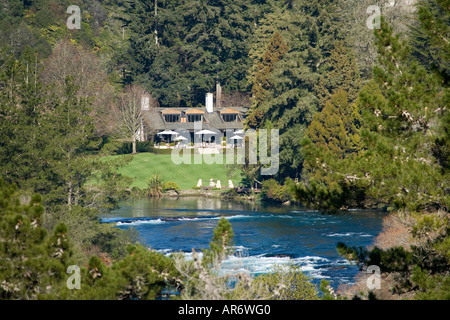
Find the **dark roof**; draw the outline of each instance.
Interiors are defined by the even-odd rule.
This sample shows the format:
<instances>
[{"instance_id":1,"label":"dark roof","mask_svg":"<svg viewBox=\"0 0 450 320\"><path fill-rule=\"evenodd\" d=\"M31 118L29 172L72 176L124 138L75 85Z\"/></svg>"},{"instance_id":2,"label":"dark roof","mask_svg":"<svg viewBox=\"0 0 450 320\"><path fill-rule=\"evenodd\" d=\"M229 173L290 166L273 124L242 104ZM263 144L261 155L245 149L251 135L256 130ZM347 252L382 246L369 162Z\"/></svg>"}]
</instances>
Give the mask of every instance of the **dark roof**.
<instances>
[{"instance_id":1,"label":"dark roof","mask_svg":"<svg viewBox=\"0 0 450 320\"><path fill-rule=\"evenodd\" d=\"M151 130L178 130L176 129L194 130L194 122L166 122L164 119L163 114L176 114L182 113L193 114L204 114L204 120L202 123L202 129L217 129L221 130L230 129L243 129L243 122L225 122L220 115L220 112L229 108L215 108L213 113L207 113L205 108L183 108L175 107L173 108L161 108L151 109L150 111L146 111L145 119L148 125ZM241 114L241 115L247 112L248 108L240 107L234 107L233 109Z\"/></svg>"}]
</instances>

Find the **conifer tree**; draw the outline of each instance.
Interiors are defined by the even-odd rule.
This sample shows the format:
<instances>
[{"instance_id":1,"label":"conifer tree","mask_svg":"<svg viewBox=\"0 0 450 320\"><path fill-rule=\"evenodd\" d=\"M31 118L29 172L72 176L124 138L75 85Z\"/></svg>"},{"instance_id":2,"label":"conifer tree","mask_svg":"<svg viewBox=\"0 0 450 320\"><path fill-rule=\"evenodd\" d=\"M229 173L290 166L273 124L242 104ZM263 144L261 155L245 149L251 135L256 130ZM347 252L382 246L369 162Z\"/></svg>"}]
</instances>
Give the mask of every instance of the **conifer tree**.
<instances>
[{"instance_id":1,"label":"conifer tree","mask_svg":"<svg viewBox=\"0 0 450 320\"><path fill-rule=\"evenodd\" d=\"M20 197L24 196L15 185L8 184L0 179L0 235L2 242L0 249L0 298L5 299L36 299L41 297L50 296L59 290L61 283L65 283L67 266L69 265L71 253L70 244L67 238L67 229L65 225L61 224L56 227L51 237L42 226L44 209L42 205L42 198L38 195L33 195L28 204L21 204Z\"/></svg>"},{"instance_id":2,"label":"conifer tree","mask_svg":"<svg viewBox=\"0 0 450 320\"><path fill-rule=\"evenodd\" d=\"M252 90L252 106L246 119L245 125L249 128L256 129L261 127L264 116L264 112L262 109L261 105L264 101L266 93L270 86L269 77L276 64L288 50L288 48L283 39L280 33L276 31L273 35L269 42L266 50L256 68L257 70L254 75Z\"/></svg>"},{"instance_id":3,"label":"conifer tree","mask_svg":"<svg viewBox=\"0 0 450 320\"><path fill-rule=\"evenodd\" d=\"M231 224L224 216L219 220L218 224L214 230L213 235L212 241L210 243L210 248L205 250L204 251L204 257L202 262L204 266L208 268L217 267L212 264L219 263L224 259L230 254L232 253L232 247L233 243L234 235Z\"/></svg>"},{"instance_id":4,"label":"conifer tree","mask_svg":"<svg viewBox=\"0 0 450 320\"><path fill-rule=\"evenodd\" d=\"M359 201L360 185L360 178L354 173L359 172L352 164L362 152L364 148L360 134L362 123L362 118L356 103L350 105L345 91L339 88L326 103L322 111L315 114L311 123L306 130L305 138L302 142L305 159L302 174L302 181L293 189L297 200L306 201L319 208L330 210L339 209Z\"/></svg>"},{"instance_id":5,"label":"conifer tree","mask_svg":"<svg viewBox=\"0 0 450 320\"><path fill-rule=\"evenodd\" d=\"M410 39L412 47L412 52L419 62L429 70L436 70L447 84L450 76L450 45L449 41L450 31L450 10L448 0L425 0L417 3L417 17L419 24L418 26L413 26Z\"/></svg>"},{"instance_id":6,"label":"conifer tree","mask_svg":"<svg viewBox=\"0 0 450 320\"><path fill-rule=\"evenodd\" d=\"M343 41L336 41L334 47L331 52L329 57L329 61L323 71L318 83L315 87L319 98L319 108L321 109L325 106L325 102L329 100L332 94L339 89L343 89L347 94L349 101L353 102L356 98L361 85L361 81L353 53L353 51L346 48Z\"/></svg>"},{"instance_id":7,"label":"conifer tree","mask_svg":"<svg viewBox=\"0 0 450 320\"><path fill-rule=\"evenodd\" d=\"M374 69L374 83L367 86L360 92L360 106L370 130L363 134L368 150L366 154L366 173L373 182L368 193L381 200L400 208L411 210L432 210L447 206L449 200L443 189L442 183L445 179L433 154L432 149L444 123L446 94L438 79L429 73L410 56L410 47L396 35L383 19L381 28L375 31L379 54L379 63Z\"/></svg>"},{"instance_id":8,"label":"conifer tree","mask_svg":"<svg viewBox=\"0 0 450 320\"><path fill-rule=\"evenodd\" d=\"M362 120L361 116L356 105L350 105L348 101L346 93L342 88L330 97L332 98L325 104L325 108L322 111L315 114L313 120L309 126L306 133L306 137L310 139L316 146L333 153L338 158L343 158L347 154L353 152L357 152L362 149L361 139L359 135L359 130Z\"/></svg>"},{"instance_id":9,"label":"conifer tree","mask_svg":"<svg viewBox=\"0 0 450 320\"><path fill-rule=\"evenodd\" d=\"M339 37L339 29L337 21L337 16L333 14L335 4L330 1L303 1L299 0L290 2L268 14L264 17L255 33L257 37L250 52L254 62L249 74L249 79L253 81L258 70L258 66L264 55L271 36L278 31L289 49L274 66L273 70L269 75L267 89L264 94L264 100L258 104L255 115L262 118L252 122L263 128L269 122L273 128L280 130L280 167L278 177L282 180L285 176L298 177L301 171L303 159L301 143L305 130L317 108L317 100L314 87L319 78L319 72L326 60L326 56L331 48L332 38Z\"/></svg>"}]
</instances>

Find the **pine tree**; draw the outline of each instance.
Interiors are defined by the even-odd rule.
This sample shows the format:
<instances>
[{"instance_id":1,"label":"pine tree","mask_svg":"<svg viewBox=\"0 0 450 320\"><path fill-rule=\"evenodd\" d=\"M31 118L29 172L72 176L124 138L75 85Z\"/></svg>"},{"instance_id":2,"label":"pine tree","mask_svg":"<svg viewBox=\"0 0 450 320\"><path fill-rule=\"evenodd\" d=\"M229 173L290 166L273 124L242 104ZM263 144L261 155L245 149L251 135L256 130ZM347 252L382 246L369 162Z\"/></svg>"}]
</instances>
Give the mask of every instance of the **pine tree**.
<instances>
[{"instance_id":1,"label":"pine tree","mask_svg":"<svg viewBox=\"0 0 450 320\"><path fill-rule=\"evenodd\" d=\"M346 93L342 88L330 97L332 98L325 104L325 108L322 111L315 114L313 120L309 126L306 133L306 137L310 139L316 146L333 153L338 158L343 158L347 153L357 152L362 149L361 139L359 135L359 130L362 120L361 116L356 105L350 105L348 101Z\"/></svg>"},{"instance_id":2,"label":"pine tree","mask_svg":"<svg viewBox=\"0 0 450 320\"><path fill-rule=\"evenodd\" d=\"M249 80L254 80L270 39L275 32L279 32L284 41L289 49L274 66L268 77L264 98L258 105L255 114L262 119L248 119L261 128L269 123L276 129L280 129L280 168L278 176L281 180L287 176L295 177L299 175L302 167L303 157L301 150L301 141L308 123L312 120L312 116L317 108L317 99L313 88L319 78L318 70L326 60L326 53L330 48L331 38L338 34L338 29L333 21L336 17L329 14L333 4L329 2L308 1L290 1L280 9L276 9L264 17L255 33L256 39L250 52L254 62L249 74ZM328 29L325 33L325 25Z\"/></svg>"},{"instance_id":3,"label":"pine tree","mask_svg":"<svg viewBox=\"0 0 450 320\"><path fill-rule=\"evenodd\" d=\"M53 186L52 195L48 200L60 202L64 199L67 205L78 204L81 199L84 192L85 183L92 174L94 165L94 161L87 156L87 150L96 148L99 142L94 137L94 127L93 120L90 116L90 105L86 98L78 98L77 94L78 88L74 85L72 77L69 76L65 82L64 94L61 98L57 98L49 107L49 111L42 115L41 125L45 130L42 134L42 139L53 142L46 145L43 151L44 156L48 162L46 170L47 179L52 182Z\"/></svg>"},{"instance_id":4,"label":"pine tree","mask_svg":"<svg viewBox=\"0 0 450 320\"><path fill-rule=\"evenodd\" d=\"M365 120L370 126L370 131L363 133L369 150L366 154L367 162L367 173L374 183L368 192L379 199L391 204L398 208L405 208L409 210L433 210L446 206L449 200L442 188L442 181L446 180L442 175L432 149L443 124L442 119L446 95L438 80L410 57L410 47L393 34L392 29L382 20L381 29L375 31L378 43L379 63L374 69L374 84L365 87L360 94L360 107L364 112Z\"/></svg>"},{"instance_id":5,"label":"pine tree","mask_svg":"<svg viewBox=\"0 0 450 320\"><path fill-rule=\"evenodd\" d=\"M450 10L448 0L426 0L417 3L417 18L420 25L412 27L411 38L410 36L413 55L417 58L419 62L429 70L436 70L447 84L450 76L450 45L449 40L450 26Z\"/></svg>"},{"instance_id":6,"label":"pine tree","mask_svg":"<svg viewBox=\"0 0 450 320\"><path fill-rule=\"evenodd\" d=\"M350 205L360 205L360 185L362 177L353 163L360 156L364 149L360 133L362 125L362 118L356 103L349 104L346 92L342 89L338 89L326 103L322 111L315 114L313 120L306 130L305 138L302 142L305 159L302 174L302 182L293 189L297 200L308 202L314 206L322 209L333 210L344 208Z\"/></svg>"},{"instance_id":7,"label":"pine tree","mask_svg":"<svg viewBox=\"0 0 450 320\"><path fill-rule=\"evenodd\" d=\"M284 42L282 37L279 32L275 32L269 42L267 48L260 61L256 66L257 70L254 75L254 79L250 81L253 83L252 90L252 105L245 122L246 127L253 129L260 128L262 125L262 121L264 117L264 112L261 107L261 105L265 98L266 93L270 86L269 79L270 74L273 70L276 64L288 50L288 48Z\"/></svg>"},{"instance_id":8,"label":"pine tree","mask_svg":"<svg viewBox=\"0 0 450 320\"><path fill-rule=\"evenodd\" d=\"M319 98L319 108L321 109L325 106L325 102L329 100L332 94L339 89L343 89L347 94L349 101L353 102L356 98L361 85L361 80L356 65L353 51L346 48L343 41L336 41L334 47L331 52L329 57L329 61L324 69L317 85L314 86Z\"/></svg>"},{"instance_id":9,"label":"pine tree","mask_svg":"<svg viewBox=\"0 0 450 320\"><path fill-rule=\"evenodd\" d=\"M224 217L219 220L218 224L214 230L213 235L212 241L210 243L210 248L205 250L204 251L204 257L202 263L206 268L217 267L213 264L215 264L225 259L228 255L232 253L233 249L232 248L233 244L234 234L232 227L229 221Z\"/></svg>"},{"instance_id":10,"label":"pine tree","mask_svg":"<svg viewBox=\"0 0 450 320\"><path fill-rule=\"evenodd\" d=\"M213 1L202 0L190 1L183 0L175 2L158 2L157 15L154 9L155 2L137 1L132 11L130 46L127 58L135 80L139 82L160 101L162 106L179 106L204 104L204 94L214 88L216 81L220 82L226 91L235 91L248 92L248 85L246 81L246 72L251 62L248 56L250 41L257 21L266 8L265 1L233 1L229 0Z\"/></svg>"},{"instance_id":11,"label":"pine tree","mask_svg":"<svg viewBox=\"0 0 450 320\"><path fill-rule=\"evenodd\" d=\"M42 205L42 198L38 195L33 195L28 204L21 204L20 199L24 194L18 190L15 185L8 184L0 179L0 236L2 240L2 246L0 246L0 288L0 298L5 299L35 299L53 294L59 290L61 283L65 283L66 275L66 269L70 261L71 247L67 237L67 228L62 224L58 225L50 237L42 225L44 209Z\"/></svg>"}]
</instances>

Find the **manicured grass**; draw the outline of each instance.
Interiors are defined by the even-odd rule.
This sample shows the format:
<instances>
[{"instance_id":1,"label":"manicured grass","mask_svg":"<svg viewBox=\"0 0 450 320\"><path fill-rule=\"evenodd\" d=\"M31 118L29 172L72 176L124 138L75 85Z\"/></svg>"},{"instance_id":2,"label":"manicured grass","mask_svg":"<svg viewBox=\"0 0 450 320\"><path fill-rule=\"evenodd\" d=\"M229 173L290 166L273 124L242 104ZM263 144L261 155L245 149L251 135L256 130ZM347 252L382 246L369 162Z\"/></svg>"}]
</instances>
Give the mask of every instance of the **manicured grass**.
<instances>
[{"instance_id":1,"label":"manicured grass","mask_svg":"<svg viewBox=\"0 0 450 320\"><path fill-rule=\"evenodd\" d=\"M227 175L227 169L225 164L206 164L203 160L202 164L194 164L193 159L190 164L182 164L176 165L172 160L170 155L147 153L133 154L133 159L127 166L120 168L119 173L131 177L136 178L132 186L140 188L146 188L150 177L155 174L160 174L164 181L171 181L176 182L181 189L190 189L196 186L199 179L203 179L203 186L208 186L211 178L216 182L220 180L223 187L227 187L229 178L235 185L240 182L240 178L239 173L230 178Z\"/></svg>"}]
</instances>

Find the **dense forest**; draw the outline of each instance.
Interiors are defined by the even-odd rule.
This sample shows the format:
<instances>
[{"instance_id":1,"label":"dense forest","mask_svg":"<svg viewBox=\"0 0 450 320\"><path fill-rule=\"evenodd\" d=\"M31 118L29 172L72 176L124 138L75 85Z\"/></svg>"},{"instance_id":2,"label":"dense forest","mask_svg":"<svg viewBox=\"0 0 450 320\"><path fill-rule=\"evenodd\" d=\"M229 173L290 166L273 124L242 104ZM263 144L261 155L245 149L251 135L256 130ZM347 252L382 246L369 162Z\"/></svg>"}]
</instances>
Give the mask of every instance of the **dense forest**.
<instances>
[{"instance_id":1,"label":"dense forest","mask_svg":"<svg viewBox=\"0 0 450 320\"><path fill-rule=\"evenodd\" d=\"M171 0L62 0L0 0L0 299L72 298L95 299L151 299L160 297L166 286L183 287L186 297L210 297L198 275L208 274L208 280L221 282L208 273L208 267L222 258L230 240L218 234L230 234L230 226L222 221L216 230L209 253L213 256L202 265L191 265L148 250L137 244L137 235L99 222L98 213L111 209L132 194L131 178L117 173L117 169L131 161L131 155L106 161L100 156L115 154L119 147L117 104L131 85L145 89L159 106L203 106L206 92L213 92L217 81L222 85L226 98L250 96L249 111L244 123L247 129L278 129L280 133L280 171L273 177L260 177L258 169L264 164L240 166L243 182L262 182L262 200L281 202L295 201L330 213L355 207L386 209L406 227L413 240L387 249L375 248L369 251L340 245L337 250L363 267L372 264L380 265L386 274L394 274L396 293L413 292L418 299L450 299L449 180L450 127L448 79L450 74L450 2L445 0L391 1L347 0ZM68 290L65 285L67 267L73 264L82 265L84 291ZM220 297L245 298L266 298L272 295L258 296L257 283L272 283L279 274L274 273L273 278L259 278L247 292L238 286L234 293L226 292ZM78 5L81 12L81 29L68 29L69 5ZM303 296L289 291L283 298L317 298L308 287ZM369 7L376 4L382 15L373 17Z\"/></svg>"}]
</instances>

